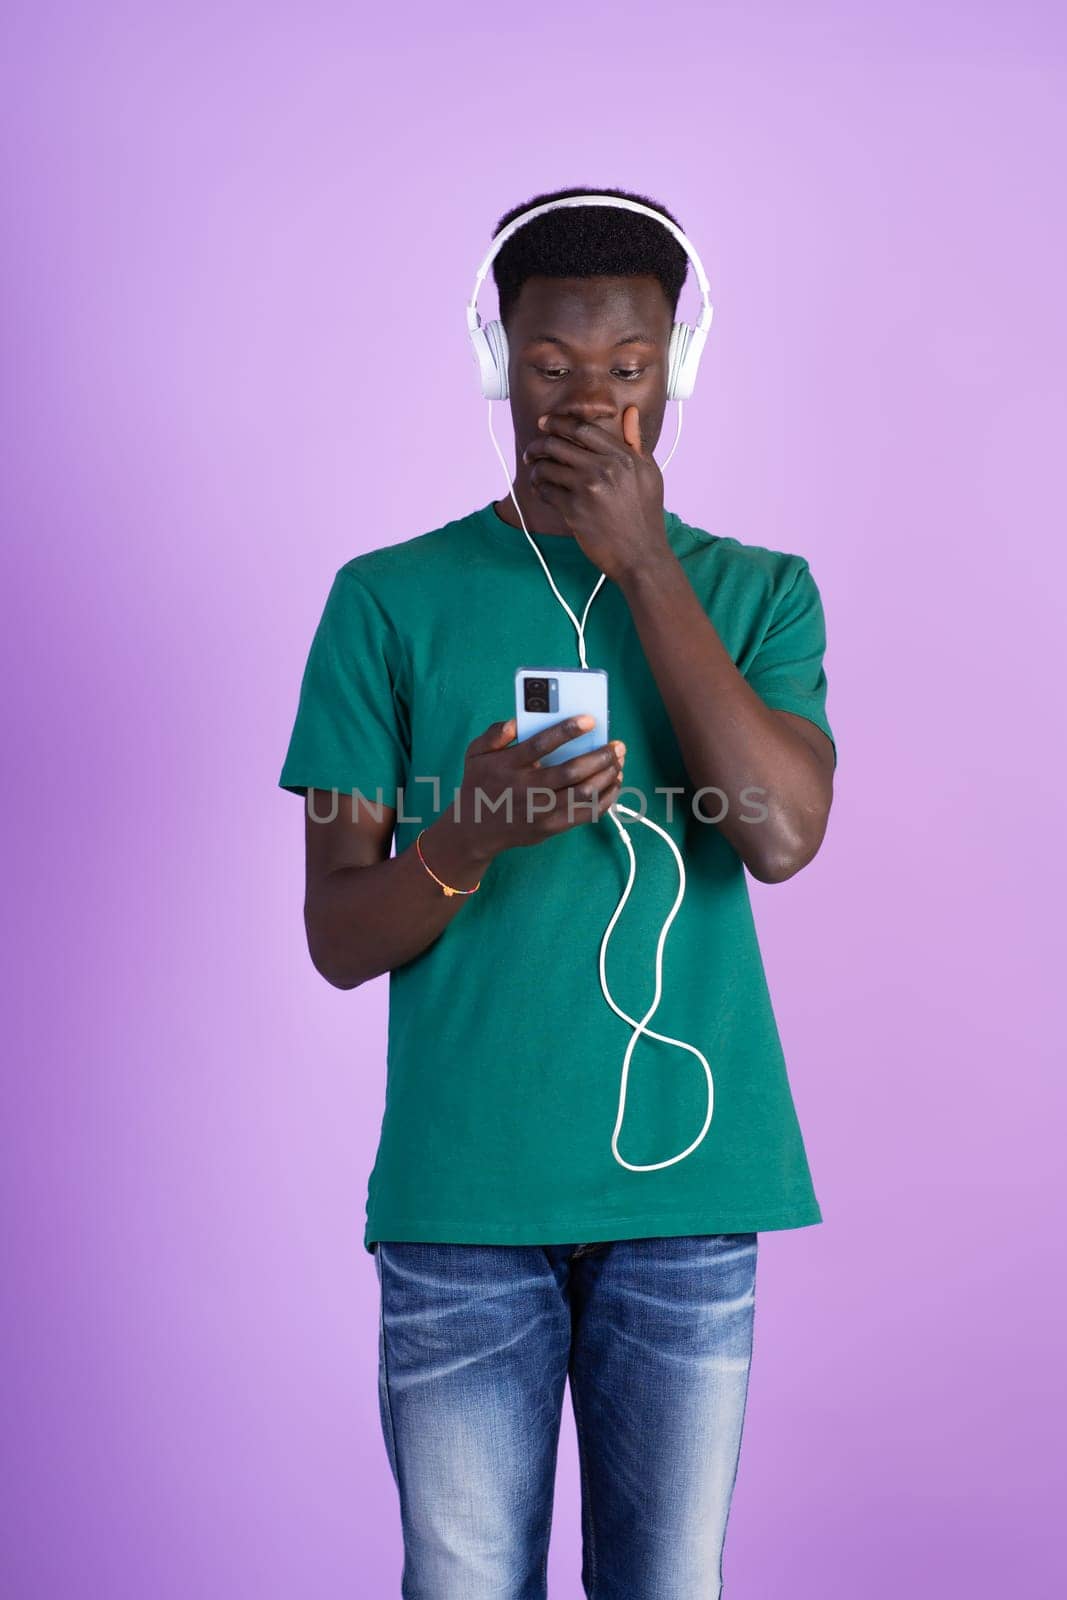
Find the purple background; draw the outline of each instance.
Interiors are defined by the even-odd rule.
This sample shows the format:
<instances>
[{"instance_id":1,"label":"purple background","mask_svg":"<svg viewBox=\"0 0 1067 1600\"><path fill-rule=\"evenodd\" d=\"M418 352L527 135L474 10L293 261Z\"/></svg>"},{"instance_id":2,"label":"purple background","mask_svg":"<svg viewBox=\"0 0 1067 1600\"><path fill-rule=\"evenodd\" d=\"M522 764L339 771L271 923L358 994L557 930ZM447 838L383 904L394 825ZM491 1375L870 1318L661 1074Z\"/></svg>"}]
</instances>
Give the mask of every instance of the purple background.
<instances>
[{"instance_id":1,"label":"purple background","mask_svg":"<svg viewBox=\"0 0 1067 1600\"><path fill-rule=\"evenodd\" d=\"M382 1104L387 980L344 995L315 975L304 946L301 806L276 788L307 648L335 568L355 553L427 530L504 492L464 334L463 304L499 214L545 187L615 184L659 197L692 233L711 279L716 319L667 483L667 506L708 530L808 556L827 607L829 714L841 747L834 811L819 859L787 886L751 888L824 1226L762 1236L752 1393L725 1558L728 1600L1060 1596L1063 1312L1062 741L1063 581L1065 30L1052 5L776 5L465 8L227 5L15 7L2 54L6 190L3 235L7 815L9 1076L4 1096L4 1595L284 1600L399 1593L400 1521L377 1414L377 1283L360 1235ZM567 1402L550 1564L552 1600L579 1600L577 1458ZM512 460L508 408L494 407L496 434Z\"/></svg>"}]
</instances>

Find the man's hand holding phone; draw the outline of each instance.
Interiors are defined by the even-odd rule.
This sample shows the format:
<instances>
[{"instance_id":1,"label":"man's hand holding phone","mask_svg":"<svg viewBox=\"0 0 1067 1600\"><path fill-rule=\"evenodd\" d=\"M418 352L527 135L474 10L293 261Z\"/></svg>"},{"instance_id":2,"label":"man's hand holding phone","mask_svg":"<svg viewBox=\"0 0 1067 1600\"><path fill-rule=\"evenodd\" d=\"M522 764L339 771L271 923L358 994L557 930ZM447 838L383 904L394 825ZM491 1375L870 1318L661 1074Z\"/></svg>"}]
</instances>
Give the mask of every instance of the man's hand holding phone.
<instances>
[{"instance_id":1,"label":"man's hand holding phone","mask_svg":"<svg viewBox=\"0 0 1067 1600\"><path fill-rule=\"evenodd\" d=\"M582 823L597 821L616 799L623 785L624 743L616 740L556 765L540 766L540 759L596 724L593 716L577 716L542 729L523 741L515 742L516 718L493 724L471 742L466 751L464 775L457 802L458 824L473 858L487 863L507 848L537 844Z\"/></svg>"}]
</instances>

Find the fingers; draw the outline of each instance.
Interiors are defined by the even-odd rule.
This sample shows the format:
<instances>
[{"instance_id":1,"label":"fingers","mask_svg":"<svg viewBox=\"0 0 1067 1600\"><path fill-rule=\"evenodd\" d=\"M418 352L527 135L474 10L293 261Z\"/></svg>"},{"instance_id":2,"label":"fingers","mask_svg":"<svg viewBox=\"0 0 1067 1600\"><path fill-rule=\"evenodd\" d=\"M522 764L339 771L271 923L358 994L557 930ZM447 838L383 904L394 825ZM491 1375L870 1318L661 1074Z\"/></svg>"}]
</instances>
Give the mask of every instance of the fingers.
<instances>
[{"instance_id":1,"label":"fingers","mask_svg":"<svg viewBox=\"0 0 1067 1600\"><path fill-rule=\"evenodd\" d=\"M565 762L541 768L541 780L546 787L562 789L575 785L605 769L616 768L621 769L625 754L625 745L620 741L613 741L592 751L586 752Z\"/></svg>"},{"instance_id":2,"label":"fingers","mask_svg":"<svg viewBox=\"0 0 1067 1600\"><path fill-rule=\"evenodd\" d=\"M495 722L471 741L468 747L468 755L480 754L503 747L516 737L517 728L516 719L512 717L504 721Z\"/></svg>"},{"instance_id":3,"label":"fingers","mask_svg":"<svg viewBox=\"0 0 1067 1600\"><path fill-rule=\"evenodd\" d=\"M614 802L623 787L623 774L614 761L580 783L558 795L551 825L554 832L599 819Z\"/></svg>"},{"instance_id":4,"label":"fingers","mask_svg":"<svg viewBox=\"0 0 1067 1600\"><path fill-rule=\"evenodd\" d=\"M603 792L599 799L595 820L608 811L615 803L624 786L622 774L608 790Z\"/></svg>"},{"instance_id":5,"label":"fingers","mask_svg":"<svg viewBox=\"0 0 1067 1600\"><path fill-rule=\"evenodd\" d=\"M529 470L529 481L536 487L554 487L562 489L574 489L580 480L576 477L576 468L574 464L551 460L540 455L534 461ZM577 455L579 447L574 447Z\"/></svg>"},{"instance_id":6,"label":"fingers","mask_svg":"<svg viewBox=\"0 0 1067 1600\"><path fill-rule=\"evenodd\" d=\"M604 427L594 422L549 413L547 430L539 428L539 437L556 437L575 441L584 448L595 453L607 454L618 453L614 436Z\"/></svg>"},{"instance_id":7,"label":"fingers","mask_svg":"<svg viewBox=\"0 0 1067 1600\"><path fill-rule=\"evenodd\" d=\"M631 405L626 408L623 415L623 437L628 446L638 454L642 454L642 443L639 406Z\"/></svg>"},{"instance_id":8,"label":"fingers","mask_svg":"<svg viewBox=\"0 0 1067 1600\"><path fill-rule=\"evenodd\" d=\"M530 466L553 462L581 469L586 465L590 449L584 445L554 436L546 436L531 442L523 451L521 458L524 463Z\"/></svg>"},{"instance_id":9,"label":"fingers","mask_svg":"<svg viewBox=\"0 0 1067 1600\"><path fill-rule=\"evenodd\" d=\"M589 713L565 719L561 722L541 729L515 746L520 765L532 765L542 757L585 732L595 725L595 718Z\"/></svg>"}]
</instances>

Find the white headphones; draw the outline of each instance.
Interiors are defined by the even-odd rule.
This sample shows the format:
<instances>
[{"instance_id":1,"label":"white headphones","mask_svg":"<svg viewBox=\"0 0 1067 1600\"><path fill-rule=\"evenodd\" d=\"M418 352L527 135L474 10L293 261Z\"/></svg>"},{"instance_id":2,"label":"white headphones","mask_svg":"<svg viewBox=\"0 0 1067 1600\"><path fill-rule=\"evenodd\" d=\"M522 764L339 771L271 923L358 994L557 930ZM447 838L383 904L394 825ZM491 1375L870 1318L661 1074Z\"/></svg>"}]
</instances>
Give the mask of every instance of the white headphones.
<instances>
[{"instance_id":1,"label":"white headphones","mask_svg":"<svg viewBox=\"0 0 1067 1600\"><path fill-rule=\"evenodd\" d=\"M596 205L626 209L656 220L671 233L686 252L694 268L702 296L702 308L695 327L681 320L673 324L668 350L667 399L684 400L691 397L713 313L707 277L698 255L683 231L661 213L639 203L618 197L592 194L569 197L539 205L513 219L494 238L476 276L473 292L466 309L468 329L485 399L506 399L509 395L508 373L509 353L506 331L499 319L482 326L476 303L479 290L496 255L513 233L541 214L564 207Z\"/></svg>"},{"instance_id":2,"label":"white headphones","mask_svg":"<svg viewBox=\"0 0 1067 1600\"><path fill-rule=\"evenodd\" d=\"M666 936L685 895L685 872L681 855L669 832L637 811L616 801L607 811L622 839L631 861L627 885L602 939L599 960L600 985L610 1008L634 1029L624 1056L618 1111L611 1149L617 1162L633 1172L658 1170L684 1159L703 1141L713 1116L714 1085L709 1062L695 1046L646 1027L659 1004L662 990L662 955ZM580 666L587 667L584 626L590 607L607 576L602 573L587 603L580 623L556 585L542 553L530 536L492 426L492 400L508 398L508 344L505 329L497 319L482 327L476 307L477 292L496 254L513 232L540 214L565 206L608 205L641 213L664 225L682 245L693 264L701 290L702 308L696 327L675 321L670 338L667 397L678 401L678 424L674 444L660 470L665 470L677 445L682 423L682 402L692 394L701 355L713 315L707 278L696 251L679 228L660 213L638 203L614 196L580 195L541 204L513 219L493 240L489 252L478 271L467 313L467 323L484 397L489 400L488 419L490 437L505 474L508 490L526 537L542 565L552 589L577 630ZM617 1143L624 1117L630 1059L641 1033L693 1053L702 1063L707 1083L707 1114L700 1134L685 1150L667 1160L641 1165L630 1163L619 1154ZM608 942L635 881L636 861L631 840L617 813L633 818L660 834L674 855L679 875L679 891L657 941L655 993L651 1007L639 1022L617 1006L608 989L605 964Z\"/></svg>"}]
</instances>

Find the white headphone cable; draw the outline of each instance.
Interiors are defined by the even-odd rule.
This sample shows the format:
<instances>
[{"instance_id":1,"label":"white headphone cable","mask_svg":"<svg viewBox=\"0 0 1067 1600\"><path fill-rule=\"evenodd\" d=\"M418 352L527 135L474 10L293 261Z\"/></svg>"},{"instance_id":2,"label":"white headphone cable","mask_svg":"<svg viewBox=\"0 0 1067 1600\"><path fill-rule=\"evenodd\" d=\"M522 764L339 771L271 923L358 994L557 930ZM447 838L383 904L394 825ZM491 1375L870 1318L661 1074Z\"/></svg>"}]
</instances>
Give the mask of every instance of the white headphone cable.
<instances>
[{"instance_id":1,"label":"white headphone cable","mask_svg":"<svg viewBox=\"0 0 1067 1600\"><path fill-rule=\"evenodd\" d=\"M612 1154L620 1164L632 1171L652 1171L672 1165L688 1156L704 1139L713 1116L714 1085L709 1062L695 1046L647 1027L647 1022L659 1006L662 990L662 954L667 934L680 907L685 891L685 873L682 857L670 835L656 823L629 807L616 802L607 811L625 845L629 857L630 869L626 887L602 939L599 960L600 983L605 998L614 1012L634 1029L625 1053L621 1077L619 1106L612 1142ZM707 1114L700 1134L684 1151L662 1162L639 1165L628 1162L618 1153L617 1140L624 1118L628 1077L631 1057L640 1033L689 1051L698 1057L704 1067L708 1092ZM617 812L633 818L651 828L665 840L674 855L679 875L678 895L662 927L657 944L655 996L652 1005L639 1023L617 1005L609 991L606 974L606 951L610 936L629 896L636 874L636 857L627 830L618 819ZM505 474L509 493L528 541L540 561L553 591L576 628L580 665L587 668L584 628L591 604L607 576L602 573L588 600L580 623L558 589L542 553L530 535L514 492L511 476L494 434L491 398L488 402L488 417L490 437ZM683 402L678 400L676 439L660 470L664 471L677 447L682 425Z\"/></svg>"}]
</instances>

